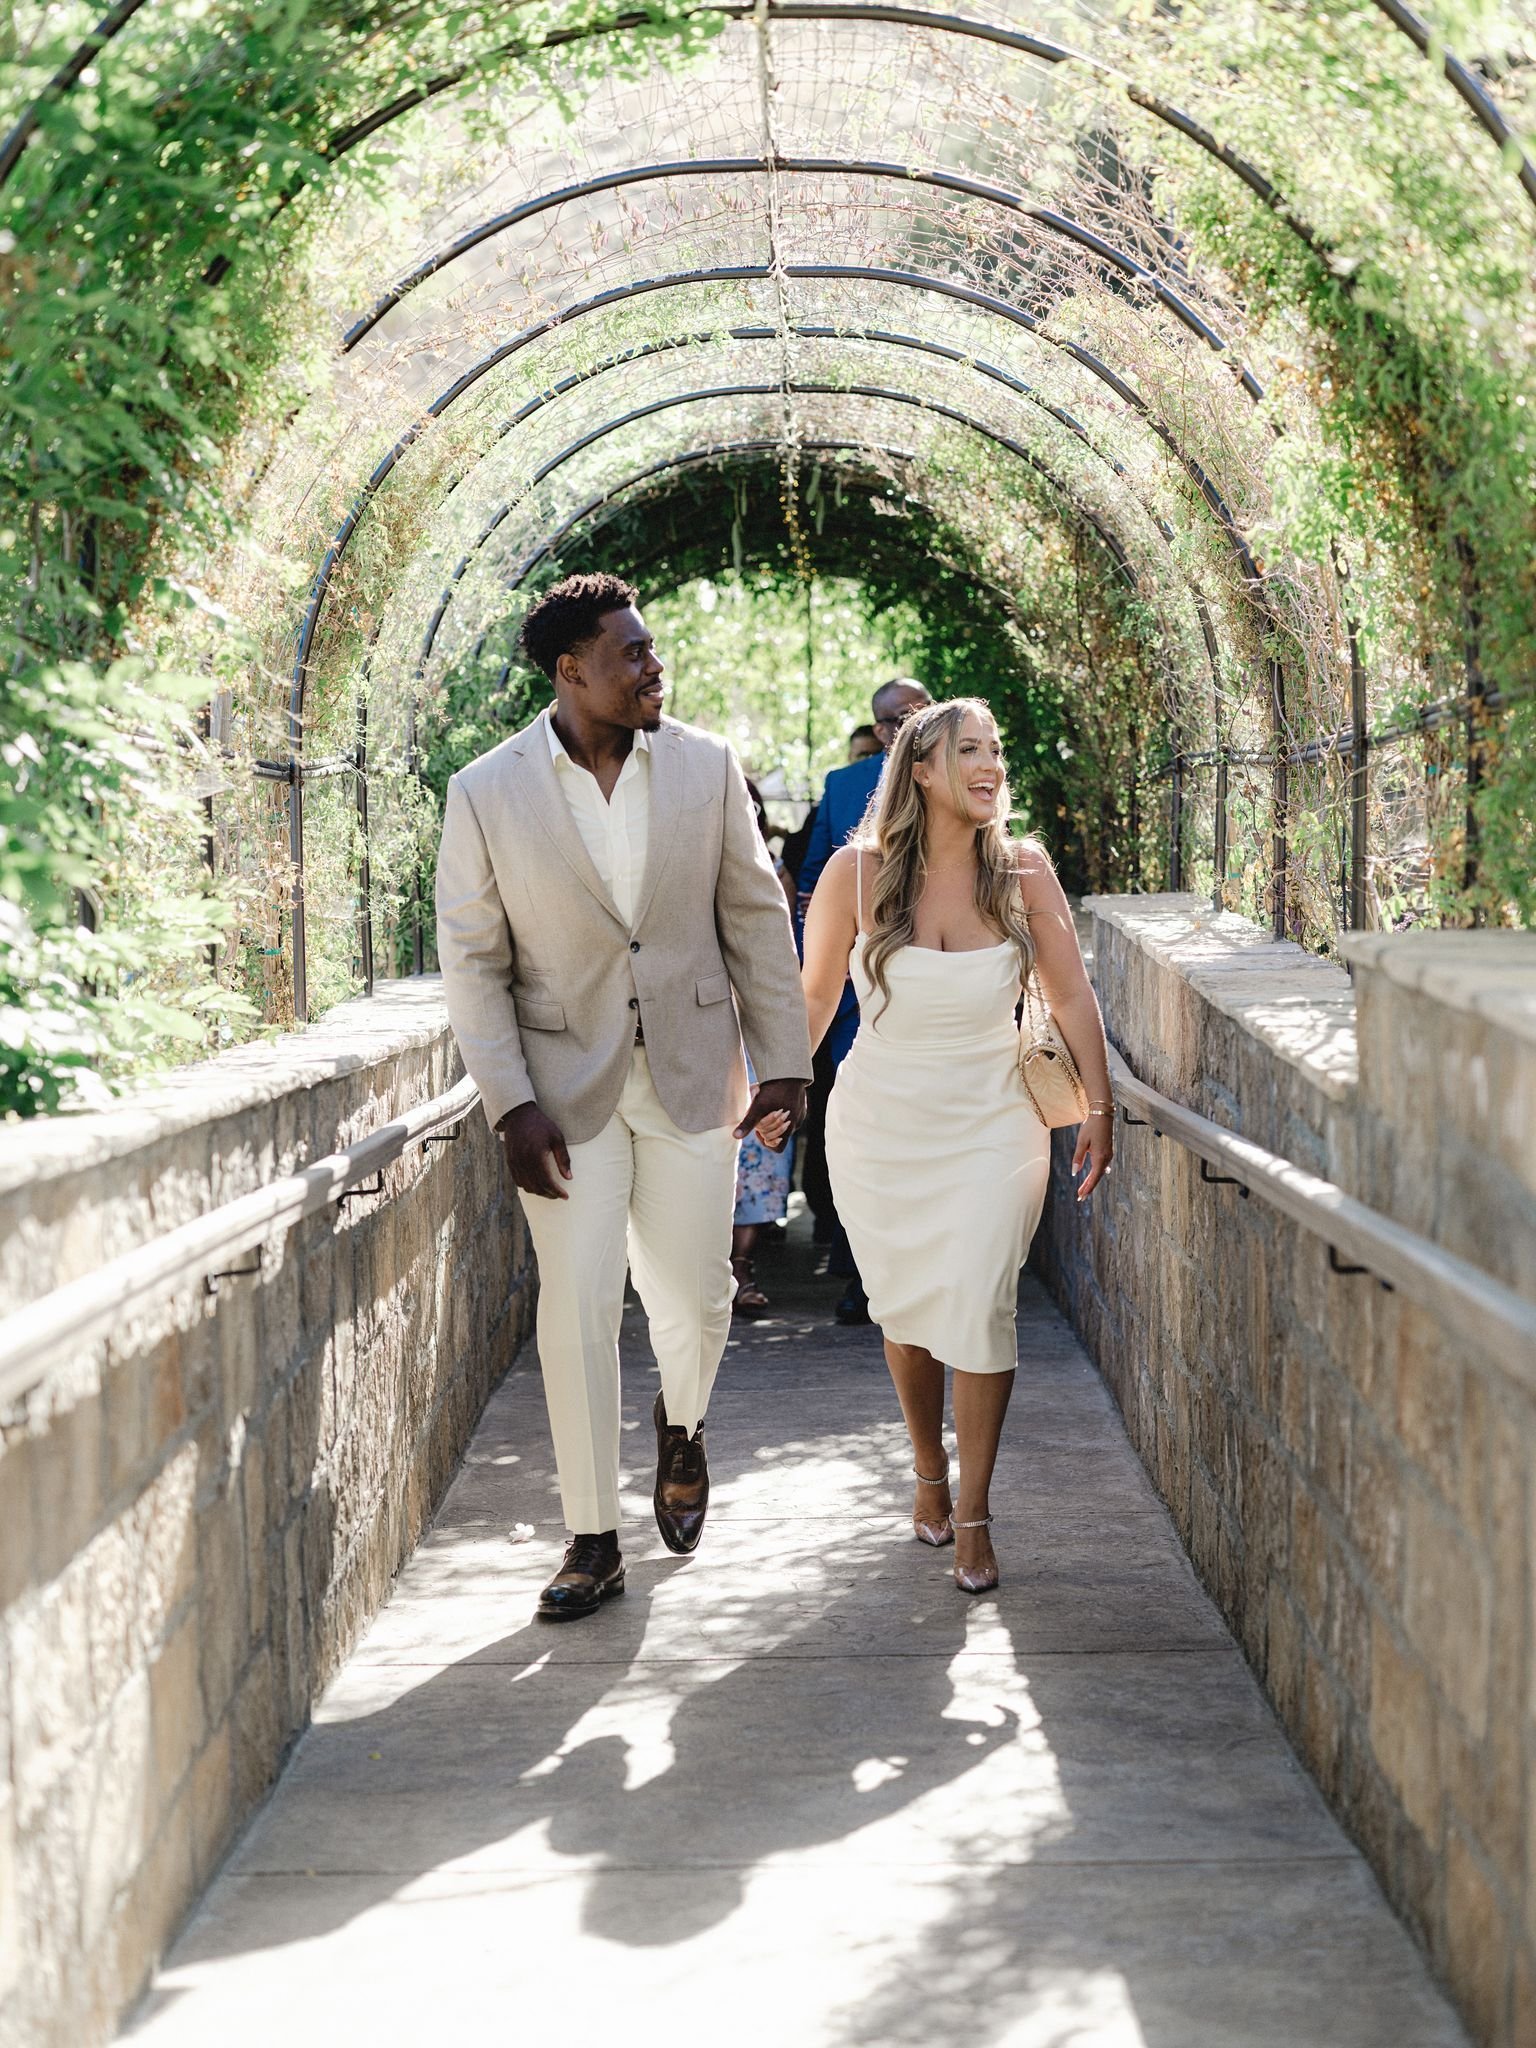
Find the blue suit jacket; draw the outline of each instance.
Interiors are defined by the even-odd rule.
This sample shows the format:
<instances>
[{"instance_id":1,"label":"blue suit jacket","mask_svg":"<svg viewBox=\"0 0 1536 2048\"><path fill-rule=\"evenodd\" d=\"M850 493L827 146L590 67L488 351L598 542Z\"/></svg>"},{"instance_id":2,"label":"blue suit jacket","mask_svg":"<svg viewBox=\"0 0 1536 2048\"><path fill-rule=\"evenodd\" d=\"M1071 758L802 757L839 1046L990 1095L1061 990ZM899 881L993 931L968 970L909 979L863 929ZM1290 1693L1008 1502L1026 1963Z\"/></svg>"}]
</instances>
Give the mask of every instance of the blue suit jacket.
<instances>
[{"instance_id":1,"label":"blue suit jacket","mask_svg":"<svg viewBox=\"0 0 1536 2048\"><path fill-rule=\"evenodd\" d=\"M811 895L834 851L845 845L861 824L884 769L885 757L882 752L830 771L826 778L823 795L817 810L798 881L800 894ZM858 1028L858 1004L852 981L848 981L825 1043L834 1062L840 1063L852 1044Z\"/></svg>"}]
</instances>

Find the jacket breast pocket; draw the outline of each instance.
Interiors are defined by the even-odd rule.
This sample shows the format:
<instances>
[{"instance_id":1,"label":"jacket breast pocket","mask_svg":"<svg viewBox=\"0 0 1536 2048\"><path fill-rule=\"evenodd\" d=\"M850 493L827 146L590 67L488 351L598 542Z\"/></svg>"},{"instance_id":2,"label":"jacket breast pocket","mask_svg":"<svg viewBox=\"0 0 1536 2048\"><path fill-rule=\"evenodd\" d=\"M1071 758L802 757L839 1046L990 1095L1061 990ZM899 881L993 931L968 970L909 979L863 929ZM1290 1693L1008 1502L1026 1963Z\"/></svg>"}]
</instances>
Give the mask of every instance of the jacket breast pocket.
<instances>
[{"instance_id":1,"label":"jacket breast pocket","mask_svg":"<svg viewBox=\"0 0 1536 2048\"><path fill-rule=\"evenodd\" d=\"M731 986L728 973L722 972L698 979L696 983L697 1002L701 1007L726 1001L730 998Z\"/></svg>"},{"instance_id":2,"label":"jacket breast pocket","mask_svg":"<svg viewBox=\"0 0 1536 2048\"><path fill-rule=\"evenodd\" d=\"M544 1031L560 1031L566 1028L564 1007L559 1003L536 997L519 995L514 997L516 1016L520 1027Z\"/></svg>"}]
</instances>

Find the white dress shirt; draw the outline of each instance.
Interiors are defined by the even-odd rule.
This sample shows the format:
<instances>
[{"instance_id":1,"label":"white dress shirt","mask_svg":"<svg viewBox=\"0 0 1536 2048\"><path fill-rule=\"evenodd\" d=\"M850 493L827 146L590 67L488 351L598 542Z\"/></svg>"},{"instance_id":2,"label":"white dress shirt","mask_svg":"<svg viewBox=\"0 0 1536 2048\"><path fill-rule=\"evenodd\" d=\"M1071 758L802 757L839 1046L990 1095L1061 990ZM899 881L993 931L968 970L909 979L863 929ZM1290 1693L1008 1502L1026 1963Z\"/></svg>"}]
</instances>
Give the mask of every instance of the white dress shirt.
<instances>
[{"instance_id":1,"label":"white dress shirt","mask_svg":"<svg viewBox=\"0 0 1536 2048\"><path fill-rule=\"evenodd\" d=\"M587 851L626 926L632 928L648 850L650 738L642 729L637 731L610 798L606 801L594 775L573 761L562 744L548 710L543 715L558 782Z\"/></svg>"}]
</instances>

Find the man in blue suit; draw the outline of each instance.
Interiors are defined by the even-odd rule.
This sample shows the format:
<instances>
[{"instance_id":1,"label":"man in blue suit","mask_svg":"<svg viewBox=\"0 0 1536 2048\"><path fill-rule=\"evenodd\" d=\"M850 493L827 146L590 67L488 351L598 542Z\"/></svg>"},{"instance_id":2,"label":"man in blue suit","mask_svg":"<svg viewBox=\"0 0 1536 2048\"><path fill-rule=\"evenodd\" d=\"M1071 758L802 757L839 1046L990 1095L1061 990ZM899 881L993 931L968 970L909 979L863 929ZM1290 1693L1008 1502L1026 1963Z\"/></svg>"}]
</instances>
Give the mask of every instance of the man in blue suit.
<instances>
[{"instance_id":1,"label":"man in blue suit","mask_svg":"<svg viewBox=\"0 0 1536 2048\"><path fill-rule=\"evenodd\" d=\"M927 689L913 678L894 678L873 693L872 710L880 752L828 772L798 880L801 916L832 853L848 842L861 824L880 779L886 755L906 719L932 701ZM846 983L838 1011L816 1057L806 1135L819 1162L827 1100L837 1068L852 1046L860 1016L852 980ZM828 1271L849 1281L836 1310L837 1321L847 1324L868 1324L867 1298L840 1223L834 1225Z\"/></svg>"}]
</instances>

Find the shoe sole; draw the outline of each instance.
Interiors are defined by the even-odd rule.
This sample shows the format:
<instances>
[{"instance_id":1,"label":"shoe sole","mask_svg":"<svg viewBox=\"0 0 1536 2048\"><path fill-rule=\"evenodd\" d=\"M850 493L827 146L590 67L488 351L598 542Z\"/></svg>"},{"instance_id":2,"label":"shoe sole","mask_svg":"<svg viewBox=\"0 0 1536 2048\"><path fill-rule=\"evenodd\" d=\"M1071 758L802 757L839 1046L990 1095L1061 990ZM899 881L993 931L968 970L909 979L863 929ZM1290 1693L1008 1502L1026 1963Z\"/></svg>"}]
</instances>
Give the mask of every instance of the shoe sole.
<instances>
[{"instance_id":1,"label":"shoe sole","mask_svg":"<svg viewBox=\"0 0 1536 2048\"><path fill-rule=\"evenodd\" d=\"M536 1618L541 1620L562 1623L588 1618L597 1613L606 1600L623 1595L625 1588L625 1577L621 1573L617 1580L607 1584L599 1590L597 1599L591 1606L581 1607L562 1606L558 1607L546 1607L541 1604L536 1609Z\"/></svg>"}]
</instances>

